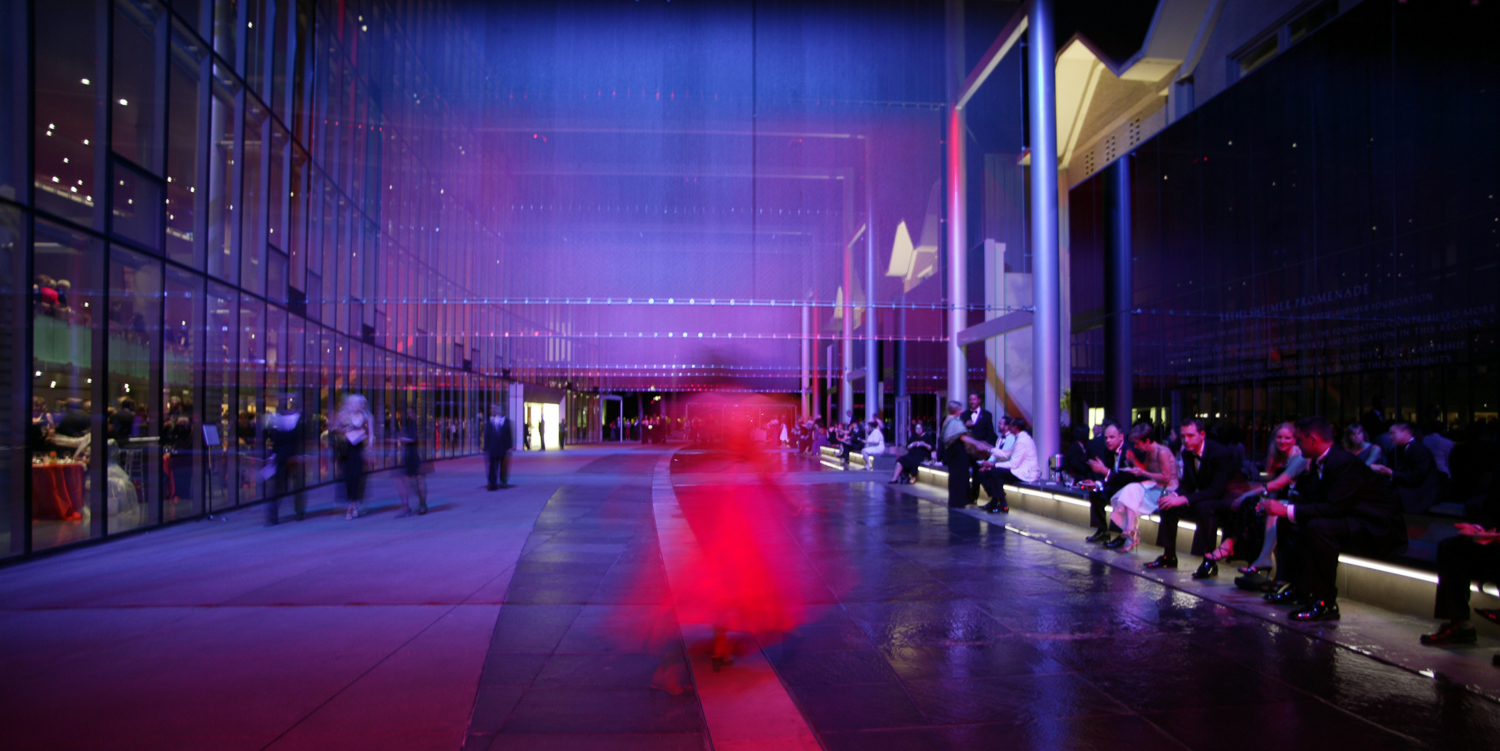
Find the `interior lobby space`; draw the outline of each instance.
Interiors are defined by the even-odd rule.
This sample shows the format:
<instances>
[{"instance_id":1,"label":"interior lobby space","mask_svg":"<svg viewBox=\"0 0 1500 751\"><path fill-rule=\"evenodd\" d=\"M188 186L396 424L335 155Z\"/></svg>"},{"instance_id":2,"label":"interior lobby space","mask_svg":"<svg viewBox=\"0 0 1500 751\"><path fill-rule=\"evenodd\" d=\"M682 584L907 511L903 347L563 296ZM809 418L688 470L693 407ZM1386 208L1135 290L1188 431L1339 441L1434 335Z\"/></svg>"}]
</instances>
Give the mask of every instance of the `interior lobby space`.
<instances>
[{"instance_id":1,"label":"interior lobby space","mask_svg":"<svg viewBox=\"0 0 1500 751\"><path fill-rule=\"evenodd\" d=\"M1500 1L1455 0L9 0L0 4L0 628L0 746L7 748L713 749L1024 748L1480 748L1500 737L1500 70Z\"/></svg>"}]
</instances>

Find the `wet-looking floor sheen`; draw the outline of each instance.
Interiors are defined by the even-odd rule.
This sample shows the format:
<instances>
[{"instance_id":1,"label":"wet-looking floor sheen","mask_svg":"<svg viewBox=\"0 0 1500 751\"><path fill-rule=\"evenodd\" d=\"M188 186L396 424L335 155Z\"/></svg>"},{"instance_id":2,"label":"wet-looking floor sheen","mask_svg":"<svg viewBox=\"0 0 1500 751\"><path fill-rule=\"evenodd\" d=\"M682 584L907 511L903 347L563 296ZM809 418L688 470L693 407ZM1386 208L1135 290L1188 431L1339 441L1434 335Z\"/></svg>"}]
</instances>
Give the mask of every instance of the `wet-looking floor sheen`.
<instances>
[{"instance_id":1,"label":"wet-looking floor sheen","mask_svg":"<svg viewBox=\"0 0 1500 751\"><path fill-rule=\"evenodd\" d=\"M446 461L432 478L433 514L398 519L388 478L373 479L370 516L346 523L325 498L307 522L263 529L255 509L0 570L1 721L10 748L872 749L987 748L1484 748L1500 737L1500 706L1477 692L1400 667L934 503L863 473L824 472L814 460L783 455L775 459L803 504L787 517L776 561L802 578L807 622L785 637L743 644L738 662L714 674L705 656L706 629L672 617L673 588L685 566L677 507L746 479L730 458L690 449L624 446L517 455L511 490L483 491L483 467L475 460Z\"/></svg>"}]
</instances>

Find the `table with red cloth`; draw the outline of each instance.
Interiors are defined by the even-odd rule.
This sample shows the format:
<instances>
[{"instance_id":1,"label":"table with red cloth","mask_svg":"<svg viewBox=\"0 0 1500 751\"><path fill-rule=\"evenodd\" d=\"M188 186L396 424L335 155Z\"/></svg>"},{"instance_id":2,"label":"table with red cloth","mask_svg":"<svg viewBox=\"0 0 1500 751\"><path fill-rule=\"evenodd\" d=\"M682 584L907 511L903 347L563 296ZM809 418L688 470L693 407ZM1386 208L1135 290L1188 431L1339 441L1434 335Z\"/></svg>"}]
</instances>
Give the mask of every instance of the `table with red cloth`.
<instances>
[{"instance_id":1,"label":"table with red cloth","mask_svg":"<svg viewBox=\"0 0 1500 751\"><path fill-rule=\"evenodd\" d=\"M84 479L87 465L82 462L61 462L49 464L32 464L32 483L33 515L34 519L51 519L72 520L81 518L81 513L85 507Z\"/></svg>"}]
</instances>

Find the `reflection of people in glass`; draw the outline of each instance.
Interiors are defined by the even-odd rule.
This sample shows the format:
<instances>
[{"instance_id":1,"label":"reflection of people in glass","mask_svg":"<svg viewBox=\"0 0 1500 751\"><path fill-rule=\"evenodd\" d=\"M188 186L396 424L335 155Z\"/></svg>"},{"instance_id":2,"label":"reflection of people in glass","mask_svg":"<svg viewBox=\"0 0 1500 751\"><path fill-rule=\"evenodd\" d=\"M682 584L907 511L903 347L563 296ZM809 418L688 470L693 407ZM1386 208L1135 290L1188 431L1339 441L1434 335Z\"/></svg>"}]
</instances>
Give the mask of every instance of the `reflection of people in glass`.
<instances>
[{"instance_id":1,"label":"reflection of people in glass","mask_svg":"<svg viewBox=\"0 0 1500 751\"><path fill-rule=\"evenodd\" d=\"M369 412L366 400L358 394L351 394L344 397L336 414L331 431L335 434L339 463L343 472L344 491L347 504L346 519L354 519L360 515L359 505L363 499L365 484L364 451L369 442L373 418Z\"/></svg>"}]
</instances>

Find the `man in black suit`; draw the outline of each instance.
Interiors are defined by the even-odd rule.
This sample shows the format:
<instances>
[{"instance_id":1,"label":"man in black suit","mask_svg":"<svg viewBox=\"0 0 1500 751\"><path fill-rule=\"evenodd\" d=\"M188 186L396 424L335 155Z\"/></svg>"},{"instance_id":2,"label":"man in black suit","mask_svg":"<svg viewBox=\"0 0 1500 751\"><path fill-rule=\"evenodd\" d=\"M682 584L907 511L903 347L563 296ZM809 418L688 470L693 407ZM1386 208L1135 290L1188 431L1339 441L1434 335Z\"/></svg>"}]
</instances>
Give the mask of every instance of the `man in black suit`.
<instances>
[{"instance_id":1,"label":"man in black suit","mask_svg":"<svg viewBox=\"0 0 1500 751\"><path fill-rule=\"evenodd\" d=\"M992 446L998 446L999 436L993 414L982 408L982 397L976 393L971 393L968 397L968 408L961 414L964 424L969 430L969 435L974 440ZM981 484L978 473L974 473L970 483L969 502L976 502L979 497Z\"/></svg>"},{"instance_id":2,"label":"man in black suit","mask_svg":"<svg viewBox=\"0 0 1500 751\"><path fill-rule=\"evenodd\" d=\"M1139 479L1133 475L1118 471L1128 461L1125 457L1124 434L1115 420L1107 418L1102 422L1103 432L1096 444L1090 445L1088 462L1094 481L1100 483L1100 487L1089 492L1090 522L1096 529L1095 533L1086 538L1086 542L1109 543L1110 525L1105 510L1106 505L1111 497L1126 485Z\"/></svg>"},{"instance_id":3,"label":"man in black suit","mask_svg":"<svg viewBox=\"0 0 1500 751\"><path fill-rule=\"evenodd\" d=\"M69 398L66 403L66 412L60 421L56 429L57 433L63 436L77 438L88 434L91 426L91 420L88 414L84 409L82 400L77 398Z\"/></svg>"},{"instance_id":4,"label":"man in black suit","mask_svg":"<svg viewBox=\"0 0 1500 751\"><path fill-rule=\"evenodd\" d=\"M1438 501L1441 487L1441 478L1432 452L1420 440L1416 440L1415 431L1409 423L1399 422L1392 425L1389 431L1394 453L1389 465L1374 465L1372 469L1390 478L1390 483L1405 512L1416 513L1425 512Z\"/></svg>"},{"instance_id":5,"label":"man in black suit","mask_svg":"<svg viewBox=\"0 0 1500 751\"><path fill-rule=\"evenodd\" d=\"M1421 644L1435 646L1477 643L1477 633L1470 620L1470 582L1476 579L1491 581L1500 580L1500 530L1500 473L1495 473L1490 489L1472 522L1456 524L1458 534L1439 543L1437 552L1438 580L1434 611L1434 618L1448 621L1438 631L1421 637ZM1490 621L1500 623L1500 610L1474 610ZM1500 652L1492 659L1495 665L1500 666Z\"/></svg>"},{"instance_id":6,"label":"man in black suit","mask_svg":"<svg viewBox=\"0 0 1500 751\"><path fill-rule=\"evenodd\" d=\"M491 406L490 417L486 422L484 432L484 445L488 461L487 488L492 491L498 488L508 488L509 455L513 447L514 439L512 428L508 419L500 414L499 406Z\"/></svg>"},{"instance_id":7,"label":"man in black suit","mask_svg":"<svg viewBox=\"0 0 1500 751\"><path fill-rule=\"evenodd\" d=\"M1185 517L1192 517L1197 525L1190 553L1195 556L1203 556L1214 550L1221 518L1228 512L1232 499L1229 493L1229 484L1239 473L1239 462L1232 451L1220 443L1207 439L1204 420L1189 417L1180 423L1183 470L1177 493L1163 496L1159 503L1160 521L1158 527L1157 544L1164 549L1164 554L1145 566L1152 569L1177 567L1176 547L1179 520ZM1217 576L1216 561L1205 560L1193 574L1195 580Z\"/></svg>"},{"instance_id":8,"label":"man in black suit","mask_svg":"<svg viewBox=\"0 0 1500 751\"><path fill-rule=\"evenodd\" d=\"M1277 527L1279 577L1283 582L1265 599L1271 603L1303 606L1290 614L1291 620L1303 622L1339 619L1336 580L1338 557L1342 551L1379 559L1404 552L1408 539L1400 504L1381 477L1351 453L1334 444L1332 427L1323 417L1313 416L1296 422L1296 438L1304 457L1311 457L1308 467L1296 480L1297 503L1291 504L1269 499L1260 502L1260 509L1269 516L1279 517Z\"/></svg>"}]
</instances>

